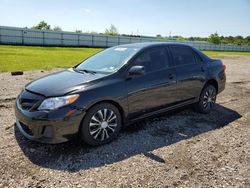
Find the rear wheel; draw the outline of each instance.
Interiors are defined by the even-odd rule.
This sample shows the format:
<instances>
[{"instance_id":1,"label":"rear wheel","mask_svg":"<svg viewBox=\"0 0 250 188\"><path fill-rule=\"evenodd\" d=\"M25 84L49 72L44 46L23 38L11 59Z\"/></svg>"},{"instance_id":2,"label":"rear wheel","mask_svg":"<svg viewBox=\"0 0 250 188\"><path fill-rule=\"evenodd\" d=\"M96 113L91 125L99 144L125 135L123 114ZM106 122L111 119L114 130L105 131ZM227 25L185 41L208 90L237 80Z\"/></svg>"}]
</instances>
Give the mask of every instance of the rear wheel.
<instances>
[{"instance_id":1,"label":"rear wheel","mask_svg":"<svg viewBox=\"0 0 250 188\"><path fill-rule=\"evenodd\" d=\"M83 122L81 131L82 139L87 143L91 145L101 145L110 142L117 137L121 127L121 116L119 111L116 106L113 105L109 103L101 103L92 107L87 113L85 117Z\"/></svg>"},{"instance_id":2,"label":"rear wheel","mask_svg":"<svg viewBox=\"0 0 250 188\"><path fill-rule=\"evenodd\" d=\"M212 85L207 85L203 90L200 96L199 102L195 106L198 111L202 113L207 113L212 112L210 111L214 108L216 100L217 92L216 88Z\"/></svg>"}]
</instances>

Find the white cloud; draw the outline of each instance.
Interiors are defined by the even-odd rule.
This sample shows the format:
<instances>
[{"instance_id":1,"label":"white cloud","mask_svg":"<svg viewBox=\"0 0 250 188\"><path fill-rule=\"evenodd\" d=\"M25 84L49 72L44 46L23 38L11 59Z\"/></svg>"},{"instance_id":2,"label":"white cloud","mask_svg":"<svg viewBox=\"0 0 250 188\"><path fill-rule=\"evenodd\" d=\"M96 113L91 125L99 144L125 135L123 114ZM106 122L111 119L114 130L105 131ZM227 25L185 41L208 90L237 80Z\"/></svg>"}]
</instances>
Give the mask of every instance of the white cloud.
<instances>
[{"instance_id":1,"label":"white cloud","mask_svg":"<svg viewBox=\"0 0 250 188\"><path fill-rule=\"evenodd\" d=\"M94 14L98 13L96 9L82 8L81 11L82 11L86 14L90 14L94 15Z\"/></svg>"},{"instance_id":2,"label":"white cloud","mask_svg":"<svg viewBox=\"0 0 250 188\"><path fill-rule=\"evenodd\" d=\"M86 9L83 9L85 13L89 13L93 12L89 9L85 8Z\"/></svg>"}]
</instances>

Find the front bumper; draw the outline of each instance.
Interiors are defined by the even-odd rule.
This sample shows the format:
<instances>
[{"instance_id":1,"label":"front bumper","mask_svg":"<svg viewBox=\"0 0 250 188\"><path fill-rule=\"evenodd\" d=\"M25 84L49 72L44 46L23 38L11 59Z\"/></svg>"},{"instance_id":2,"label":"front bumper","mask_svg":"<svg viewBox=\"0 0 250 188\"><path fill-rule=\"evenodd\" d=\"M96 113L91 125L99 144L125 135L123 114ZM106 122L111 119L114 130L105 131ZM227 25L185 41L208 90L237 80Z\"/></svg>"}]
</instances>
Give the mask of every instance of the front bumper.
<instances>
[{"instance_id":1,"label":"front bumper","mask_svg":"<svg viewBox=\"0 0 250 188\"><path fill-rule=\"evenodd\" d=\"M66 106L62 108L56 110L50 111L30 111L22 109L17 99L15 104L16 126L25 137L32 140L44 143L48 143L53 144L65 142L74 138L78 135L79 128L82 120L85 114L82 110L78 110L71 106Z\"/></svg>"}]
</instances>

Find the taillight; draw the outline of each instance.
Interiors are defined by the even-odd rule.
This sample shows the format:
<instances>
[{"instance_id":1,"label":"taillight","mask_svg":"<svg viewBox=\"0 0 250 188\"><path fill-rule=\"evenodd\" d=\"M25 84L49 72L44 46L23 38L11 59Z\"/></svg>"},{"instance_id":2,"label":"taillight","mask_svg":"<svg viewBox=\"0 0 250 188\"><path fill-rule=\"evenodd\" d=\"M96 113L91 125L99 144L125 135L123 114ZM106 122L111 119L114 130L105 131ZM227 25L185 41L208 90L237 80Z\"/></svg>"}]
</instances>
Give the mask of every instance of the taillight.
<instances>
[{"instance_id":1,"label":"taillight","mask_svg":"<svg viewBox=\"0 0 250 188\"><path fill-rule=\"evenodd\" d=\"M222 64L222 68L224 72L226 69L226 65L224 64Z\"/></svg>"}]
</instances>

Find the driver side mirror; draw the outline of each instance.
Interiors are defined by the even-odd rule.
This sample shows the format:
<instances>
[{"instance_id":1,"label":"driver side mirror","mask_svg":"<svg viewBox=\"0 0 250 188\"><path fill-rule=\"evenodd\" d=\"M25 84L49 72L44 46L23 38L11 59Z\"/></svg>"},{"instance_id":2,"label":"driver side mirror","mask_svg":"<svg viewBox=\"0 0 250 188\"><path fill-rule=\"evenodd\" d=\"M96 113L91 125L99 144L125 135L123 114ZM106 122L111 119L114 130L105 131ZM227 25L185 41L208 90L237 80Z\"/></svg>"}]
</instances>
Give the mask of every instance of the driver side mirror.
<instances>
[{"instance_id":1,"label":"driver side mirror","mask_svg":"<svg viewBox=\"0 0 250 188\"><path fill-rule=\"evenodd\" d=\"M136 65L138 66L132 66L129 71L128 73L128 77L140 76L145 74L145 70L144 66L140 66Z\"/></svg>"}]
</instances>

